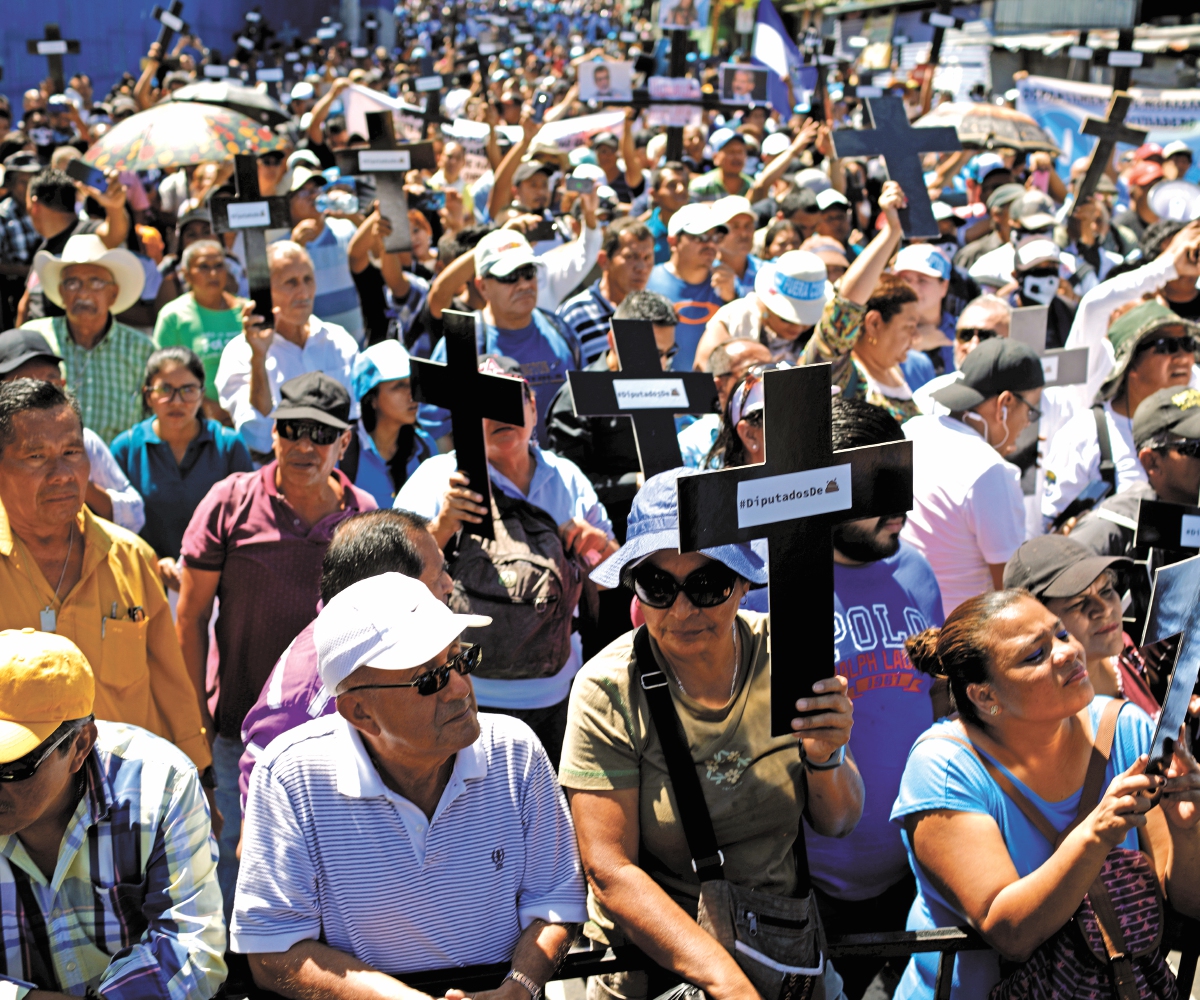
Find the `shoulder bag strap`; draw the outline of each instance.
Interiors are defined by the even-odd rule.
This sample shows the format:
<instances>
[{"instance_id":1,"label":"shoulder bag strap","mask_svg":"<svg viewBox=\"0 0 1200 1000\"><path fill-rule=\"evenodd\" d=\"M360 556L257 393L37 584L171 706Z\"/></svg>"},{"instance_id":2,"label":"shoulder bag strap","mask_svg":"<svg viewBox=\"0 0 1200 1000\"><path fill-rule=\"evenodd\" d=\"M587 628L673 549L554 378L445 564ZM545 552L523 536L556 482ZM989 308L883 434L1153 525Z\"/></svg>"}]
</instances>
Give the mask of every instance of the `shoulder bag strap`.
<instances>
[{"instance_id":1,"label":"shoulder bag strap","mask_svg":"<svg viewBox=\"0 0 1200 1000\"><path fill-rule=\"evenodd\" d=\"M1116 471L1105 411L1103 404L1097 402L1092 408L1096 426L1100 455L1100 475L1102 480L1108 483L1114 494L1117 489Z\"/></svg>"},{"instance_id":2,"label":"shoulder bag strap","mask_svg":"<svg viewBox=\"0 0 1200 1000\"><path fill-rule=\"evenodd\" d=\"M1114 698L1106 705L1097 726L1085 781L1082 787L1077 815L1061 836L1064 837L1080 823L1098 803L1104 791L1107 766L1110 759L1118 714L1126 702Z\"/></svg>"},{"instance_id":3,"label":"shoulder bag strap","mask_svg":"<svg viewBox=\"0 0 1200 1000\"><path fill-rule=\"evenodd\" d=\"M652 652L648 631L644 625L637 630L634 640L634 650L639 682L645 695L652 719L662 747L679 814L678 818L692 856L692 866L702 882L723 879L723 855L718 847L710 816L682 724L672 702L668 678L658 667Z\"/></svg>"}]
</instances>

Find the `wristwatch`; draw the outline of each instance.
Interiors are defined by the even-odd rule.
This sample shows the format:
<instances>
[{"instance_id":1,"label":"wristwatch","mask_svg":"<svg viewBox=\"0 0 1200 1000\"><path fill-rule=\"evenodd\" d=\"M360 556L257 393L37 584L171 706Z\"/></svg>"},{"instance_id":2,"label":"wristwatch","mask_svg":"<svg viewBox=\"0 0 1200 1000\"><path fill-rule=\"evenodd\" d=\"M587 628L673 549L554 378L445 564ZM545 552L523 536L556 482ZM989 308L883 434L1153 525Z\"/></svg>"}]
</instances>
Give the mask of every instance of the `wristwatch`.
<instances>
[{"instance_id":1,"label":"wristwatch","mask_svg":"<svg viewBox=\"0 0 1200 1000\"><path fill-rule=\"evenodd\" d=\"M532 979L528 976L512 968L503 981L513 980L530 993L531 1000L543 1000L544 996L544 990Z\"/></svg>"},{"instance_id":2,"label":"wristwatch","mask_svg":"<svg viewBox=\"0 0 1200 1000\"><path fill-rule=\"evenodd\" d=\"M829 759L822 763L816 763L812 761L806 756L804 760L804 765L808 770L815 771L827 771L835 769L839 767L844 763L846 756L846 745L842 744L837 750Z\"/></svg>"}]
</instances>

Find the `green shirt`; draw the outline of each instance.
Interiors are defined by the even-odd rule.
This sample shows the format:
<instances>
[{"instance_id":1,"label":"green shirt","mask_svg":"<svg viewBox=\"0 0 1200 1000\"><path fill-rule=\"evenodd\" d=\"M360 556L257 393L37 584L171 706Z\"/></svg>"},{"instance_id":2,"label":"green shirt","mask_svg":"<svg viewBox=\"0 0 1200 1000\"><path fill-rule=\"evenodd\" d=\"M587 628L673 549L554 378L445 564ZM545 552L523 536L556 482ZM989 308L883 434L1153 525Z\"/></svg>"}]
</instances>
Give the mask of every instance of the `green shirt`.
<instances>
[{"instance_id":1,"label":"green shirt","mask_svg":"<svg viewBox=\"0 0 1200 1000\"><path fill-rule=\"evenodd\" d=\"M147 360L154 350L154 344L146 335L113 319L107 332L90 351L78 345L70 335L65 316L31 320L26 326L43 334L53 350L62 358L66 385L79 403L84 424L109 444L118 435L144 418L142 390Z\"/></svg>"},{"instance_id":2,"label":"green shirt","mask_svg":"<svg viewBox=\"0 0 1200 1000\"><path fill-rule=\"evenodd\" d=\"M191 292L169 302L159 313L154 332L154 342L157 347L184 346L194 351L202 361L206 377L205 394L214 401L218 398L215 384L218 367L224 346L242 333L240 307L220 310L210 310L199 305Z\"/></svg>"},{"instance_id":3,"label":"green shirt","mask_svg":"<svg viewBox=\"0 0 1200 1000\"><path fill-rule=\"evenodd\" d=\"M689 192L692 196L705 200L713 200L732 195L746 196L753 185L753 179L746 173L740 173L740 185L737 190L730 192L726 187L724 181L724 174L720 168L716 168L695 178L689 183Z\"/></svg>"}]
</instances>

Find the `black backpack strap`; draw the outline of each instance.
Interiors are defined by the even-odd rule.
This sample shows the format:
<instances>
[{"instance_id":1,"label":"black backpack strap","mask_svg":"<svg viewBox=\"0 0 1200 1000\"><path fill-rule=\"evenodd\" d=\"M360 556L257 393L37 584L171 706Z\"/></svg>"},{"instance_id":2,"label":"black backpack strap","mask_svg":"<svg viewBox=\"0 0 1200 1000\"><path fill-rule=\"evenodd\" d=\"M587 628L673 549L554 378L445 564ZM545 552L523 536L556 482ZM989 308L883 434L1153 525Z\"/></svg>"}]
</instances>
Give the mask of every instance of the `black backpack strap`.
<instances>
[{"instance_id":1,"label":"black backpack strap","mask_svg":"<svg viewBox=\"0 0 1200 1000\"><path fill-rule=\"evenodd\" d=\"M1111 442L1107 424L1105 409L1102 403L1095 403L1092 408L1095 421L1100 452L1100 475L1102 480L1108 483L1113 493L1117 491L1116 468L1113 459Z\"/></svg>"},{"instance_id":2,"label":"black backpack strap","mask_svg":"<svg viewBox=\"0 0 1200 1000\"><path fill-rule=\"evenodd\" d=\"M357 473L359 467L361 446L357 427L354 426L350 441L345 453L337 465L353 485L356 481Z\"/></svg>"},{"instance_id":3,"label":"black backpack strap","mask_svg":"<svg viewBox=\"0 0 1200 1000\"><path fill-rule=\"evenodd\" d=\"M679 814L679 818L692 858L693 867L702 882L723 879L723 855L717 844L714 830L684 729L672 702L668 678L658 667L652 653L648 631L644 625L637 630L634 640L634 649L639 681L644 692L652 720L660 739Z\"/></svg>"}]
</instances>

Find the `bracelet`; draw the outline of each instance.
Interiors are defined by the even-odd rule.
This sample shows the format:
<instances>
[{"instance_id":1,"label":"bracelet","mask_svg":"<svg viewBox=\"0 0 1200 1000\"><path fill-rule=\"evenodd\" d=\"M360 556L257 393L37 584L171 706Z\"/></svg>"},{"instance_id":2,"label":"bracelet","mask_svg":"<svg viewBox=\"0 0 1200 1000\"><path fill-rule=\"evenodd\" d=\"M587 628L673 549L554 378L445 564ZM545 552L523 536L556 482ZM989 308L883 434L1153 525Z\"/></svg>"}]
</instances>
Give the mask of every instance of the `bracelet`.
<instances>
[{"instance_id":1,"label":"bracelet","mask_svg":"<svg viewBox=\"0 0 1200 1000\"><path fill-rule=\"evenodd\" d=\"M529 992L532 1000L543 1000L544 994L544 990L530 977L512 968L507 975L504 981L512 980Z\"/></svg>"},{"instance_id":2,"label":"bracelet","mask_svg":"<svg viewBox=\"0 0 1200 1000\"><path fill-rule=\"evenodd\" d=\"M819 764L812 761L806 756L804 760L804 764L805 768L811 771L828 771L833 770L839 767L845 762L846 754L846 745L844 744L824 762Z\"/></svg>"}]
</instances>

